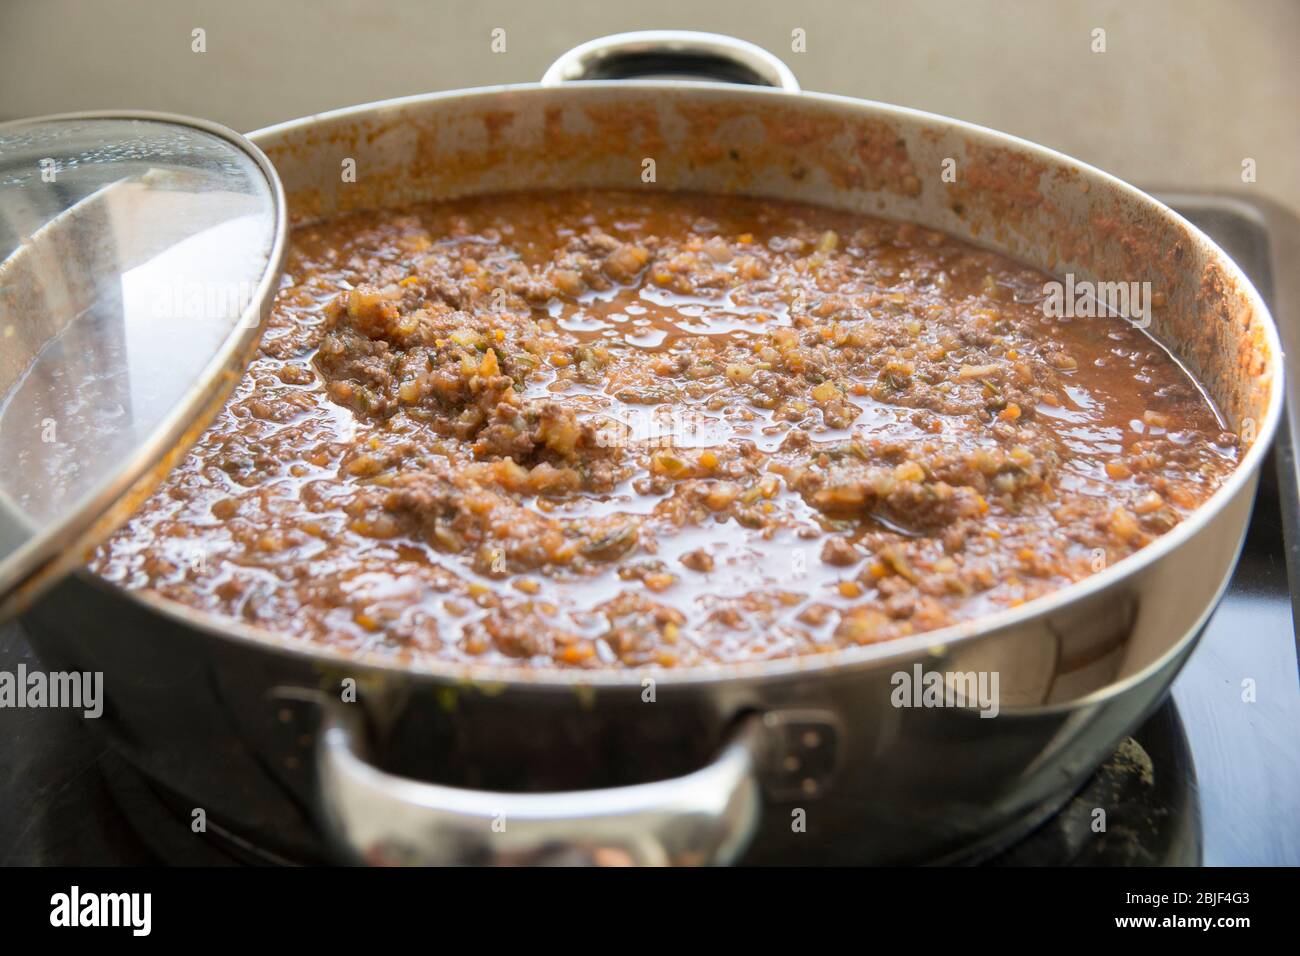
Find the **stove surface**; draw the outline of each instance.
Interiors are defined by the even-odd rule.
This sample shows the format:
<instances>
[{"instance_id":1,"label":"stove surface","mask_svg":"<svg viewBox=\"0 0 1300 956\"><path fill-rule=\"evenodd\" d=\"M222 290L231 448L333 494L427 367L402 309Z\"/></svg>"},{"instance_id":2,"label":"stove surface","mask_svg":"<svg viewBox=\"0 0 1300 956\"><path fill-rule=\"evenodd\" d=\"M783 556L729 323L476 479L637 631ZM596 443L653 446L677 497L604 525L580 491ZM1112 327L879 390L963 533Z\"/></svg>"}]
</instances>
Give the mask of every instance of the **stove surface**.
<instances>
[{"instance_id":1,"label":"stove surface","mask_svg":"<svg viewBox=\"0 0 1300 956\"><path fill-rule=\"evenodd\" d=\"M1267 463L1242 559L1228 590L1167 700L1064 807L1032 833L983 862L995 865L1300 865L1300 690L1293 597L1300 566L1300 501L1297 497L1294 432L1284 428L1272 459ZM0 865L80 865L178 863L213 866L265 861L256 850L210 827L209 840L196 840L185 821L152 786L107 747L72 713L55 710L8 710L0 714L0 768ZM1240 263L1272 306L1293 355L1300 346L1300 273L1275 266L1300 249L1300 223L1280 210L1234 197L1170 194L1162 197L1212 236ZM27 644L20 625L0 626L0 670L40 666ZM1108 807L1107 833L1091 832L1091 809Z\"/></svg>"}]
</instances>

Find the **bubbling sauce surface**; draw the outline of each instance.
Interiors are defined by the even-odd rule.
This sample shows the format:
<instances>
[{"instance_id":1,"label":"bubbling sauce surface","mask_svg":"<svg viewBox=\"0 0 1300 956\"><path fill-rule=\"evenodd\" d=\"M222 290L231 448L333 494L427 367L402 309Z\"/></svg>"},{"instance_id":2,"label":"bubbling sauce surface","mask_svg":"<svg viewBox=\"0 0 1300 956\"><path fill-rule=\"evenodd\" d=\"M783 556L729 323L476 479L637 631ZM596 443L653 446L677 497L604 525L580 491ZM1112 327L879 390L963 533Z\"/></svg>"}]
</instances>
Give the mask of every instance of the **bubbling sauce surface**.
<instances>
[{"instance_id":1,"label":"bubbling sauce surface","mask_svg":"<svg viewBox=\"0 0 1300 956\"><path fill-rule=\"evenodd\" d=\"M922 632L1019 604L1069 584L1141 548L1194 510L1234 468L1239 449L1196 384L1155 341L1119 318L1051 319L1043 307L1046 275L934 231L804 205L731 197L594 191L503 195L362 214L298 228L261 351L217 421L141 510L95 554L91 567L110 581L310 641L419 657L568 668L673 667L814 653Z\"/></svg>"}]
</instances>

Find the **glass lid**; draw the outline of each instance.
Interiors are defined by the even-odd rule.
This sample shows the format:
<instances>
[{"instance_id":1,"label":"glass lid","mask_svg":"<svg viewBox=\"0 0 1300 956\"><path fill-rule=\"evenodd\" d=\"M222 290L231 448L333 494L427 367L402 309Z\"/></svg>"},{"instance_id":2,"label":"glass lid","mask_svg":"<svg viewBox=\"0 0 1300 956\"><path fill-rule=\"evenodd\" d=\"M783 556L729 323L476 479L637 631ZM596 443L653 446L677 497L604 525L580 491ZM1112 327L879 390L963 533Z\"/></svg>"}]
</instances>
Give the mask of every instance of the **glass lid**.
<instances>
[{"instance_id":1,"label":"glass lid","mask_svg":"<svg viewBox=\"0 0 1300 956\"><path fill-rule=\"evenodd\" d=\"M286 227L285 198L267 157L243 137L214 123L163 114L93 113L0 123L0 620L19 611L59 576L84 562L90 549L121 523L206 427L233 386L257 342L283 259Z\"/></svg>"}]
</instances>

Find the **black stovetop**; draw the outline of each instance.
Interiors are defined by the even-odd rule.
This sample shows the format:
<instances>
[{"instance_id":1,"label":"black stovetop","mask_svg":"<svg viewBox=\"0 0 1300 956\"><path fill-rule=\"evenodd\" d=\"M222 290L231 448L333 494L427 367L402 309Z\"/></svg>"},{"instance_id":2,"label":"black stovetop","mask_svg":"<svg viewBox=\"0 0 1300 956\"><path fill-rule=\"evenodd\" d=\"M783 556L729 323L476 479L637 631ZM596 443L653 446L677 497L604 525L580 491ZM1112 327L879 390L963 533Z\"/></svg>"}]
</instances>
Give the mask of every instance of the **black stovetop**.
<instances>
[{"instance_id":1,"label":"black stovetop","mask_svg":"<svg viewBox=\"0 0 1300 956\"><path fill-rule=\"evenodd\" d=\"M1244 552L1230 587L1168 699L1059 812L1030 835L983 862L992 864L1125 865L1143 864L1300 865L1300 685L1291 582L1300 570L1300 513L1292 433L1286 429L1266 467ZM0 711L0 864L100 865L172 862L214 866L258 860L257 853L228 838L194 841L187 824L151 786L69 712L45 709ZM1300 228L1292 218L1236 198L1179 195L1166 198L1216 239L1247 271L1270 303L1294 351L1300 337L1299 274L1278 268L1280 250L1296 250ZM0 628L0 671L38 666L18 624ZM1100 804L1110 808L1106 834L1092 833L1091 810ZM1254 680L1253 702L1243 698L1243 681Z\"/></svg>"}]
</instances>

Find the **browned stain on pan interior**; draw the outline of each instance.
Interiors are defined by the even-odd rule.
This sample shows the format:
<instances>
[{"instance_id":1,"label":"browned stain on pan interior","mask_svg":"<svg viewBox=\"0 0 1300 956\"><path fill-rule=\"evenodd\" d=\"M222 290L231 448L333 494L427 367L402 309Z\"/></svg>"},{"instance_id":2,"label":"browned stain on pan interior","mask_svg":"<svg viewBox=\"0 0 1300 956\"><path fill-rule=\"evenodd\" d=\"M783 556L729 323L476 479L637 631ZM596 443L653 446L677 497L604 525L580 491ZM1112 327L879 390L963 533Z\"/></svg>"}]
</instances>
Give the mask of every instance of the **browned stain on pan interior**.
<instances>
[{"instance_id":1,"label":"browned stain on pan interior","mask_svg":"<svg viewBox=\"0 0 1300 956\"><path fill-rule=\"evenodd\" d=\"M1248 294L1207 259L1203 246L1182 225L1080 172L1079 168L921 119L863 115L841 104L767 96L751 98L680 88L661 91L628 90L615 98L609 90L518 89L487 97L409 105L301 130L271 146L270 154L285 176L296 223L328 214L504 188L596 185L639 188L642 159L656 159L658 188L705 188L719 192L819 191L825 202L927 221L1048 268L1104 281L1150 282L1158 301L1153 329L1206 384L1233 427L1262 420L1273 385L1262 376L1271 363L1259 318L1251 314ZM940 183L937 163L948 154L960 160L957 183ZM358 182L341 186L338 162L349 155L358 161Z\"/></svg>"}]
</instances>

